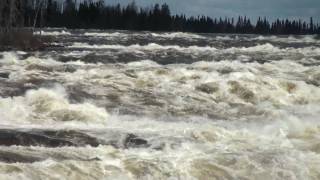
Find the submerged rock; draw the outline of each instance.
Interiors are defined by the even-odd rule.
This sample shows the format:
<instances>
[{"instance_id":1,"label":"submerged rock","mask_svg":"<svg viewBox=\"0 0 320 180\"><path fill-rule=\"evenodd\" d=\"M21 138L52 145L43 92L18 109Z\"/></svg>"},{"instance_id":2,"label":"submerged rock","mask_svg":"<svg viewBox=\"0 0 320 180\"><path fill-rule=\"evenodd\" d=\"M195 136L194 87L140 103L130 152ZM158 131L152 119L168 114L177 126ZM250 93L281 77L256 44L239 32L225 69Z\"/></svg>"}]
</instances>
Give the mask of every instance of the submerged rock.
<instances>
[{"instance_id":1,"label":"submerged rock","mask_svg":"<svg viewBox=\"0 0 320 180\"><path fill-rule=\"evenodd\" d=\"M225 74L229 74L234 71L231 67L225 67L221 69L219 69L216 71L223 75Z\"/></svg>"},{"instance_id":2,"label":"submerged rock","mask_svg":"<svg viewBox=\"0 0 320 180\"><path fill-rule=\"evenodd\" d=\"M195 159L191 164L191 170L190 168L191 175L197 179L208 179L209 176L211 178L209 179L218 180L226 179L230 180L235 179L228 171L228 170L223 167L216 164L210 162L210 161L203 159Z\"/></svg>"},{"instance_id":3,"label":"submerged rock","mask_svg":"<svg viewBox=\"0 0 320 180\"><path fill-rule=\"evenodd\" d=\"M148 141L138 137L139 136L137 136L133 134L127 134L124 140L124 147L127 148L134 148L149 147Z\"/></svg>"},{"instance_id":4,"label":"submerged rock","mask_svg":"<svg viewBox=\"0 0 320 180\"><path fill-rule=\"evenodd\" d=\"M37 157L38 156L25 155L13 152L3 151L1 149L0 154L0 162L11 163L32 163L45 160L45 158Z\"/></svg>"},{"instance_id":5,"label":"submerged rock","mask_svg":"<svg viewBox=\"0 0 320 180\"><path fill-rule=\"evenodd\" d=\"M88 157L84 157L78 154L72 154L57 150L58 151L50 150L40 150L36 151L31 148L26 148L18 147L20 148L12 147L14 148L9 148L1 149L0 152L0 162L9 163L32 163L42 161L49 159L57 161L75 160L76 161L85 161L89 162L94 161L101 161L101 159L97 157L92 157L94 158Z\"/></svg>"},{"instance_id":6,"label":"submerged rock","mask_svg":"<svg viewBox=\"0 0 320 180\"><path fill-rule=\"evenodd\" d=\"M281 82L281 84L280 84L288 93L292 93L297 89L297 85L291 82Z\"/></svg>"},{"instance_id":7,"label":"submerged rock","mask_svg":"<svg viewBox=\"0 0 320 180\"><path fill-rule=\"evenodd\" d=\"M307 84L309 84L319 87L320 85L320 73L318 73L310 75L306 81Z\"/></svg>"},{"instance_id":8,"label":"submerged rock","mask_svg":"<svg viewBox=\"0 0 320 180\"><path fill-rule=\"evenodd\" d=\"M8 79L10 74L9 72L0 72L0 78Z\"/></svg>"},{"instance_id":9,"label":"submerged rock","mask_svg":"<svg viewBox=\"0 0 320 180\"><path fill-rule=\"evenodd\" d=\"M201 91L208 94L211 94L218 91L219 90L219 86L218 84L214 82L212 82L208 83L202 84L196 87L196 90Z\"/></svg>"},{"instance_id":10,"label":"submerged rock","mask_svg":"<svg viewBox=\"0 0 320 180\"><path fill-rule=\"evenodd\" d=\"M48 66L36 64L31 64L26 67L26 70L37 70L47 72L65 72L74 73L77 69L77 67L73 65L54 66Z\"/></svg>"},{"instance_id":11,"label":"submerged rock","mask_svg":"<svg viewBox=\"0 0 320 180\"><path fill-rule=\"evenodd\" d=\"M103 139L99 139L95 137L89 135L83 132L72 130L22 130L0 129L0 146L40 146L53 148L60 147L68 146L79 147L89 146L96 147L100 145L108 145L112 146L116 148L123 148L127 149L132 148L147 148L151 146L148 143L148 141L133 134L123 134L118 132L114 133L112 132ZM1 160L1 151L0 153L0 162Z\"/></svg>"},{"instance_id":12,"label":"submerged rock","mask_svg":"<svg viewBox=\"0 0 320 180\"><path fill-rule=\"evenodd\" d=\"M234 81L230 81L227 83L231 86L230 91L231 93L236 95L243 100L247 102L254 102L255 100L255 95L252 91L247 88L243 86L238 82Z\"/></svg>"},{"instance_id":13,"label":"submerged rock","mask_svg":"<svg viewBox=\"0 0 320 180\"><path fill-rule=\"evenodd\" d=\"M17 130L8 130L0 130L0 145L9 146L15 145L20 146L41 146L50 147L73 146L84 146L88 145L96 147L100 144L99 140L84 133L75 131L60 131L38 130L27 131Z\"/></svg>"}]
</instances>

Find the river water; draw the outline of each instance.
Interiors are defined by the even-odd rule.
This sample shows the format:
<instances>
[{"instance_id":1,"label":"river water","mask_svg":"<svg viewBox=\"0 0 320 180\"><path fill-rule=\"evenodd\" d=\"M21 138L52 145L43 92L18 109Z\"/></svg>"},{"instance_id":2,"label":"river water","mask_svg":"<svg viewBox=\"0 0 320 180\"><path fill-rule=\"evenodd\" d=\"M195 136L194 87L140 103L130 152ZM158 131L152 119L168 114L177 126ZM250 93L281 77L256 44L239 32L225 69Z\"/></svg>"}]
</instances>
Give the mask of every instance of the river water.
<instances>
[{"instance_id":1,"label":"river water","mask_svg":"<svg viewBox=\"0 0 320 180\"><path fill-rule=\"evenodd\" d=\"M13 51L0 53L0 179L61 180L150 179L217 180L320 180L320 38L315 36L273 36L140 32L84 30L47 29L41 34L51 38L51 47L45 50L36 52Z\"/></svg>"}]
</instances>

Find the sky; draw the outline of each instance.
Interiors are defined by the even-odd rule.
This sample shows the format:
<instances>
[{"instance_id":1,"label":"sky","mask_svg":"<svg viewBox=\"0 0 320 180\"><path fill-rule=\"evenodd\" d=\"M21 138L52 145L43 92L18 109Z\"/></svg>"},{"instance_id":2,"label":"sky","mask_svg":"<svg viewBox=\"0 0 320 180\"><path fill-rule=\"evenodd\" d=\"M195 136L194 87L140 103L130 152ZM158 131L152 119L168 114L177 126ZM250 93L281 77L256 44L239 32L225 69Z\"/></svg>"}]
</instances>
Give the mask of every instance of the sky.
<instances>
[{"instance_id":1,"label":"sky","mask_svg":"<svg viewBox=\"0 0 320 180\"><path fill-rule=\"evenodd\" d=\"M169 5L171 10L173 14L179 14L183 13L189 16L204 15L214 17L236 17L240 15L247 16L255 20L260 16L273 20L277 18L284 18L309 20L310 17L314 17L314 22L320 22L320 0L135 0L136 4L140 6L145 6L149 7L157 3L161 4L166 3ZM105 0L107 4L111 4L120 3L124 5L133 1L131 0Z\"/></svg>"}]
</instances>

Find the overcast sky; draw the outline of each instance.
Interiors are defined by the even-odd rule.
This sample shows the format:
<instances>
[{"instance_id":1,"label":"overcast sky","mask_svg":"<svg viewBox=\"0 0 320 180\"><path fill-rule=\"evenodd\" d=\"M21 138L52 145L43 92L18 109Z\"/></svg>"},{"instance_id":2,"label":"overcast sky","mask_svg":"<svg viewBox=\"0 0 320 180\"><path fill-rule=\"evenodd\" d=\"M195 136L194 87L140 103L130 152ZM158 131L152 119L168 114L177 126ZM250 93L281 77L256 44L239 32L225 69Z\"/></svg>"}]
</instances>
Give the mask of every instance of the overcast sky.
<instances>
[{"instance_id":1,"label":"overcast sky","mask_svg":"<svg viewBox=\"0 0 320 180\"><path fill-rule=\"evenodd\" d=\"M259 16L265 16L271 19L278 18L301 18L307 20L312 16L316 22L320 22L320 0L134 0L140 6L150 6L156 3L165 3L169 4L173 14L179 13L184 13L188 15L197 15L202 14L207 15L213 17L225 16L230 17L235 17L239 15L245 15L255 19ZM116 3L127 4L133 0L106 0L106 4L112 4Z\"/></svg>"}]
</instances>

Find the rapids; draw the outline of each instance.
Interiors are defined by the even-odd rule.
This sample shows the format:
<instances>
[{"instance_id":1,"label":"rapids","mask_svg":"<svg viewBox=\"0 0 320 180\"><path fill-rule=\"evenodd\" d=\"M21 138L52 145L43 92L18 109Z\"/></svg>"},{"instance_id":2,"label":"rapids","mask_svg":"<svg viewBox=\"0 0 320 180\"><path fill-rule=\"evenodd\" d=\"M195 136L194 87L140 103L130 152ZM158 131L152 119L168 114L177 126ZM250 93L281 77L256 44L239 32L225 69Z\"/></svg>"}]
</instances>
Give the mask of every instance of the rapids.
<instances>
[{"instance_id":1,"label":"rapids","mask_svg":"<svg viewBox=\"0 0 320 180\"><path fill-rule=\"evenodd\" d=\"M177 179L204 180L208 179L227 180L291 180L320 180L320 39L315 36L271 36L142 32L54 29L46 29L40 34L52 37L51 47L43 51L35 52L10 51L0 53L0 179L8 180L21 179L77 180L134 179Z\"/></svg>"}]
</instances>

